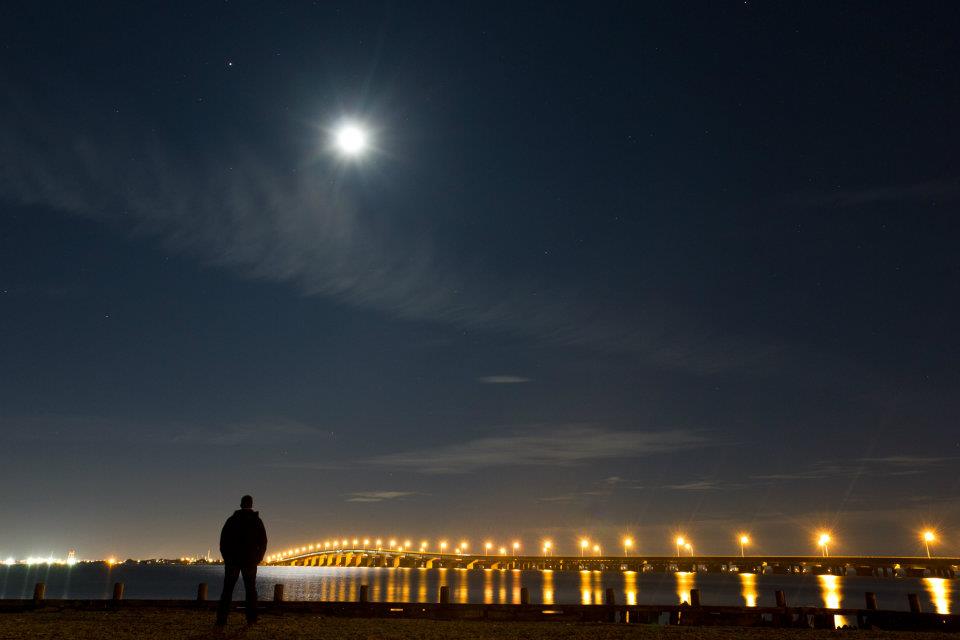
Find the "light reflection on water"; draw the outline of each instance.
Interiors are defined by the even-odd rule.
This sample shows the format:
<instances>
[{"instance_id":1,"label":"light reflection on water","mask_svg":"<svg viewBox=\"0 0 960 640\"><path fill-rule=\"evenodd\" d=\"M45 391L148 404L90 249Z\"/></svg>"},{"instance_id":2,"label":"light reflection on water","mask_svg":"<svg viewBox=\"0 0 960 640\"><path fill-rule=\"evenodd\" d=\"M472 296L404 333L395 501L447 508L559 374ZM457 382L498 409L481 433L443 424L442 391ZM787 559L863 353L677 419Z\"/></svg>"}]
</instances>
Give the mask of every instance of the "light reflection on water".
<instances>
[{"instance_id":1,"label":"light reflection on water","mask_svg":"<svg viewBox=\"0 0 960 640\"><path fill-rule=\"evenodd\" d=\"M838 576L832 575L818 575L817 577L820 584L822 598L826 608L837 609L841 607L841 595Z\"/></svg>"},{"instance_id":2,"label":"light reflection on water","mask_svg":"<svg viewBox=\"0 0 960 640\"><path fill-rule=\"evenodd\" d=\"M626 598L626 604L631 605L637 605L637 574L633 571L626 571L623 573L624 583L624 590Z\"/></svg>"},{"instance_id":3,"label":"light reflection on water","mask_svg":"<svg viewBox=\"0 0 960 640\"><path fill-rule=\"evenodd\" d=\"M835 575L827 575L825 574L816 576L820 585L824 606L830 609L838 609L842 607L841 579ZM844 615L834 615L834 622L835 626L842 626L848 623Z\"/></svg>"},{"instance_id":4,"label":"light reflection on water","mask_svg":"<svg viewBox=\"0 0 960 640\"><path fill-rule=\"evenodd\" d=\"M880 578L866 576L739 574L733 573L609 572L431 569L340 567L260 567L257 585L263 599L271 599L274 584L283 583L289 600L355 601L361 584L369 584L371 601L437 602L440 585L448 585L452 602L520 603L520 587L527 587L531 603L558 604L584 602L603 603L605 590L612 587L617 602L632 604L668 604L690 600L690 589L701 588L705 605L773 606L775 589L786 590L791 605L839 607L861 605L864 592L876 592L884 609L907 610L907 593L920 593L926 611L949 612L958 610L956 580L940 578ZM31 598L35 582L46 582L48 598L110 598L113 581L124 582L128 599L191 598L199 582L209 583L211 596L218 595L223 573L221 566L143 565L120 565L109 570L105 567L83 565L71 568L0 566L0 598Z\"/></svg>"},{"instance_id":5,"label":"light reflection on water","mask_svg":"<svg viewBox=\"0 0 960 640\"><path fill-rule=\"evenodd\" d=\"M592 603L590 577L590 572L587 570L583 570L579 571L580 579L581 604L587 605Z\"/></svg>"},{"instance_id":6,"label":"light reflection on water","mask_svg":"<svg viewBox=\"0 0 960 640\"><path fill-rule=\"evenodd\" d=\"M756 575L752 573L738 573L741 585L741 593L746 607L757 607L757 602Z\"/></svg>"},{"instance_id":7,"label":"light reflection on water","mask_svg":"<svg viewBox=\"0 0 960 640\"><path fill-rule=\"evenodd\" d=\"M429 571L423 567L418 570L418 602L425 602L428 600L427 583L425 572Z\"/></svg>"},{"instance_id":8,"label":"light reflection on water","mask_svg":"<svg viewBox=\"0 0 960 640\"><path fill-rule=\"evenodd\" d=\"M468 569L456 568L453 573L456 578L453 601L459 603L465 603L469 602L469 591L467 579L468 577Z\"/></svg>"},{"instance_id":9,"label":"light reflection on water","mask_svg":"<svg viewBox=\"0 0 960 640\"><path fill-rule=\"evenodd\" d=\"M946 578L925 577L923 581L931 598L935 607L936 612L942 614L950 614L950 608L951 584Z\"/></svg>"},{"instance_id":10,"label":"light reflection on water","mask_svg":"<svg viewBox=\"0 0 960 640\"><path fill-rule=\"evenodd\" d=\"M545 604L555 604L554 597L553 570L545 570L542 575L543 581L543 586L542 593L543 591L542 602ZM516 572L515 575L520 573Z\"/></svg>"},{"instance_id":11,"label":"light reflection on water","mask_svg":"<svg viewBox=\"0 0 960 640\"><path fill-rule=\"evenodd\" d=\"M580 600L582 604L602 604L604 601L604 590L602 578L602 572L598 571L581 570L579 573L580 577L580 590L581 596Z\"/></svg>"},{"instance_id":12,"label":"light reflection on water","mask_svg":"<svg viewBox=\"0 0 960 640\"><path fill-rule=\"evenodd\" d=\"M690 590L695 587L696 579L696 574L691 572L679 572L675 572L677 589L677 595L681 604L685 602L689 604L691 600Z\"/></svg>"}]
</instances>

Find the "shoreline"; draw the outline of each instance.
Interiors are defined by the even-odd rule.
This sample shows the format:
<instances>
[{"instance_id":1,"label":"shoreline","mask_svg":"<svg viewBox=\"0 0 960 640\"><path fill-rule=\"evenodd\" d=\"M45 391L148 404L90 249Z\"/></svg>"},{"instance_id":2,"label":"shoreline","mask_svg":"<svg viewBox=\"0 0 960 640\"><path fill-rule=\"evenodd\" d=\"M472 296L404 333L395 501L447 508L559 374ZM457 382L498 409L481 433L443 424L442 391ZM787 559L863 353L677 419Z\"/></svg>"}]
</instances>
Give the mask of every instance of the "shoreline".
<instances>
[{"instance_id":1,"label":"shoreline","mask_svg":"<svg viewBox=\"0 0 960 640\"><path fill-rule=\"evenodd\" d=\"M200 640L207 638L240 638L252 640L274 638L334 640L444 640L453 638L471 640L497 640L515 638L526 640L645 640L649 638L664 638L682 640L732 640L742 638L764 640L779 640L835 638L847 635L848 631L759 627L693 626L668 626L641 624L614 624L590 622L529 622L474 620L375 619L334 617L307 613L265 611L256 625L247 628L240 613L233 612L224 634L218 634L213 625L213 611L206 608L193 610L147 607L103 611L84 611L50 606L31 611L0 613L0 637L5 640L38 639L78 640L92 638L163 640L171 639ZM936 640L959 637L955 632L858 630L855 635L859 638L923 639Z\"/></svg>"},{"instance_id":2,"label":"shoreline","mask_svg":"<svg viewBox=\"0 0 960 640\"><path fill-rule=\"evenodd\" d=\"M867 608L788 607L781 591L777 593L780 606L772 607L702 605L698 590L691 590L691 604L657 605L615 604L610 589L606 604L474 604L450 603L447 588L441 589L440 603L382 602L366 600L367 590L362 588L360 600L345 602L284 600L282 585L276 585L275 599L258 602L258 613L263 616L277 618L360 620L376 621L465 622L514 625L531 624L550 624L597 625L611 629L645 627L653 629L722 627L770 631L789 630L797 631L846 629L960 633L960 614L945 614L922 611L914 595L914 609L908 612L877 609L875 601ZM212 616L218 602L206 598L206 585L201 584L196 600L128 600L123 598L123 584L116 583L113 599L87 600L47 600L42 597L42 584L37 585L38 599L0 600L0 618L66 616L112 616L195 617ZM243 611L243 605L235 600L231 608L235 616Z\"/></svg>"}]
</instances>

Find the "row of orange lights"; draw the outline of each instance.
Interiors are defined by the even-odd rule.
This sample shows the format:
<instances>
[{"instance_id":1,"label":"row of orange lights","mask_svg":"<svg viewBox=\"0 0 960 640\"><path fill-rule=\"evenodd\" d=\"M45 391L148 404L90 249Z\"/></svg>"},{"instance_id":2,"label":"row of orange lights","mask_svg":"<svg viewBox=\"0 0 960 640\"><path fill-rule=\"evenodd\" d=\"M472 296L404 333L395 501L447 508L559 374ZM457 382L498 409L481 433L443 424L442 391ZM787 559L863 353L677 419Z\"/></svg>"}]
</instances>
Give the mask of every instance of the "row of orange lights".
<instances>
[{"instance_id":1,"label":"row of orange lights","mask_svg":"<svg viewBox=\"0 0 960 640\"><path fill-rule=\"evenodd\" d=\"M334 550L350 548L368 550L406 552L413 550L412 540L388 539L385 544L383 539L356 538L350 539L345 538L325 541L294 548L268 556L268 562L326 550ZM510 549L514 555L519 554L522 546L519 541L514 541L510 547L494 545L492 541L486 541L483 546L486 555L507 555ZM579 541L580 556L584 556L589 553L599 557L602 553L602 546L583 536ZM465 539L452 548L446 539L436 543L440 553L446 553L449 549L455 554L463 554L469 552L470 544ZM829 547L833 541L833 534L828 531L819 531L815 537L816 544L824 556L829 556ZM682 534L675 537L676 554L679 558L684 552L694 556L694 548L691 540ZM924 543L927 555L930 558L930 545L937 541L937 533L931 529L920 532L920 539ZM752 544L752 538L749 533L743 532L736 535L741 557L745 555L745 549ZM621 540L625 556L629 556L635 545L634 539L628 536ZM542 545L543 555L552 555L554 547L552 540L543 540ZM429 548L429 541L423 540L419 546L419 552L427 552Z\"/></svg>"},{"instance_id":2,"label":"row of orange lights","mask_svg":"<svg viewBox=\"0 0 960 640\"><path fill-rule=\"evenodd\" d=\"M277 560L282 558L326 550L350 548L357 548L366 550L389 551L403 552L412 550L413 544L410 539L400 542L396 539L388 539L384 545L384 539L377 539L372 541L368 538L361 539L355 538L351 540L345 538L293 548L286 551L268 556L268 560ZM462 541L452 549L453 553L459 554L466 553L469 549L469 541ZM441 553L446 553L450 544L445 540L438 542L438 547ZM429 547L429 542L425 540L419 544L419 552L426 552ZM514 541L511 547L515 555L520 551L521 543ZM493 543L487 541L484 548L489 555L493 553ZM498 549L499 555L507 555L507 547L501 545Z\"/></svg>"}]
</instances>

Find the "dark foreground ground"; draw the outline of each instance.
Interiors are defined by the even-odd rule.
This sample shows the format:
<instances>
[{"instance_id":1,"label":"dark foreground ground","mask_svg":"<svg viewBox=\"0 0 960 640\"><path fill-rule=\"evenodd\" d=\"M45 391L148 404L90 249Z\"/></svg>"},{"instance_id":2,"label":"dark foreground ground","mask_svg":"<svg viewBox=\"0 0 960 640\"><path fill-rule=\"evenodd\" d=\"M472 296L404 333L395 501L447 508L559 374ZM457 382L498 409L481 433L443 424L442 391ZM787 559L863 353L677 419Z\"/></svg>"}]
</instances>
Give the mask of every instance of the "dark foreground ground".
<instances>
[{"instance_id":1,"label":"dark foreground ground","mask_svg":"<svg viewBox=\"0 0 960 640\"><path fill-rule=\"evenodd\" d=\"M247 629L239 615L234 614L224 636L213 633L212 614L208 612L143 610L109 612L45 611L0 614L0 639L147 639L201 639L223 637L247 640L270 639L421 640L463 639L470 640L506 640L510 639L543 640L619 640L660 638L683 640L785 639L854 638L887 638L901 640L916 638L931 640L947 639L960 640L960 635L954 634L860 631L832 631L711 627L673 627L638 625L573 624L558 622L489 622L335 618L306 614L264 615L258 625Z\"/></svg>"}]
</instances>

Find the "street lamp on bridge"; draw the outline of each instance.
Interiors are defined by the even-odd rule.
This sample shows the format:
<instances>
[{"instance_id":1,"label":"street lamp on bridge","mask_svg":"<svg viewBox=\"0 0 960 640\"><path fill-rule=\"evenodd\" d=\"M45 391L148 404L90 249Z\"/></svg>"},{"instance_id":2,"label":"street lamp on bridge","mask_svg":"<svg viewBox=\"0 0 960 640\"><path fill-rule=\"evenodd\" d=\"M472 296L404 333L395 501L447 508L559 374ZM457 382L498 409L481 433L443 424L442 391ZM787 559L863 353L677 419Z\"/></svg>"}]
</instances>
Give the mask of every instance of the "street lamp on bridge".
<instances>
[{"instance_id":1,"label":"street lamp on bridge","mask_svg":"<svg viewBox=\"0 0 960 640\"><path fill-rule=\"evenodd\" d=\"M550 540L546 540L545 542L544 540L543 547L544 555L551 555L552 543Z\"/></svg>"},{"instance_id":2,"label":"street lamp on bridge","mask_svg":"<svg viewBox=\"0 0 960 640\"><path fill-rule=\"evenodd\" d=\"M584 557L586 551L589 546L589 541L585 538L580 539L580 557Z\"/></svg>"},{"instance_id":3,"label":"street lamp on bridge","mask_svg":"<svg viewBox=\"0 0 960 640\"><path fill-rule=\"evenodd\" d=\"M925 547L927 557L931 559L930 544L936 541L936 533L932 530L927 530L923 531L922 537Z\"/></svg>"},{"instance_id":4,"label":"street lamp on bridge","mask_svg":"<svg viewBox=\"0 0 960 640\"><path fill-rule=\"evenodd\" d=\"M831 535L827 532L821 532L818 537L817 542L822 551L822 555L827 558L829 554L828 546L832 540Z\"/></svg>"},{"instance_id":5,"label":"street lamp on bridge","mask_svg":"<svg viewBox=\"0 0 960 640\"><path fill-rule=\"evenodd\" d=\"M630 555L629 551L632 547L634 543L632 537L627 537L623 539L624 554L626 558Z\"/></svg>"},{"instance_id":6,"label":"street lamp on bridge","mask_svg":"<svg viewBox=\"0 0 960 640\"><path fill-rule=\"evenodd\" d=\"M745 557L745 547L751 543L750 535L743 533L739 535L740 553L741 557Z\"/></svg>"},{"instance_id":7,"label":"street lamp on bridge","mask_svg":"<svg viewBox=\"0 0 960 640\"><path fill-rule=\"evenodd\" d=\"M682 548L685 546L686 542L685 538L682 536L677 536L675 540L676 545L677 549L677 557L680 557Z\"/></svg>"}]
</instances>

